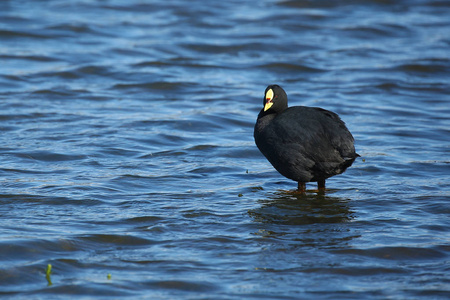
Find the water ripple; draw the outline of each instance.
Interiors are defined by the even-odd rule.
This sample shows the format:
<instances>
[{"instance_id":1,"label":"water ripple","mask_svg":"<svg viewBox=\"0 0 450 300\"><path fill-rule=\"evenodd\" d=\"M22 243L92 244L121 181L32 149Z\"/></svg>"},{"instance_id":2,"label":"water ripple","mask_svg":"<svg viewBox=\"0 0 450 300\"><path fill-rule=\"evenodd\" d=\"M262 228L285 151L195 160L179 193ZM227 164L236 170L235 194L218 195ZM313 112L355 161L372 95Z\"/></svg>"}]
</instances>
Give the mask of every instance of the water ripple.
<instances>
[{"instance_id":1,"label":"water ripple","mask_svg":"<svg viewBox=\"0 0 450 300\"><path fill-rule=\"evenodd\" d=\"M450 60L448 56L449 36L448 3L444 1L401 1L367 0L342 3L337 1L151 1L66 2L0 1L1 72L0 76L1 188L0 294L12 298L81 297L88 298L102 296L162 299L195 298L242 299L447 298L448 227L450 110L448 106ZM310 184L305 195L295 193L296 184L278 174L255 147L252 135L266 85L278 82L288 91L290 105L319 106L339 113L353 134L360 157L345 174L328 179L326 193L317 193ZM46 274L47 264L52 264L52 273Z\"/></svg>"}]
</instances>

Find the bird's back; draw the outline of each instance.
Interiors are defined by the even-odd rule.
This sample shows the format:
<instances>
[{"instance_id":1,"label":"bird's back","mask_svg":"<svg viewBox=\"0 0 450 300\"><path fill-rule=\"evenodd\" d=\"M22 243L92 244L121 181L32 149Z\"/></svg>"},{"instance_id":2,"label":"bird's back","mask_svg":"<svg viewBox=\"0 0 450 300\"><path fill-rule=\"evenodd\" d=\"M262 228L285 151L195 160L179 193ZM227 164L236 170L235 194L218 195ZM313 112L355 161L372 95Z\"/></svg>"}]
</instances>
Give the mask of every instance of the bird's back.
<instances>
[{"instance_id":1,"label":"bird's back","mask_svg":"<svg viewBox=\"0 0 450 300\"><path fill-rule=\"evenodd\" d=\"M355 153L353 137L337 114L320 108L297 106L293 106L274 116L260 116L255 127L255 140L258 147L275 168L283 175L296 181L306 182L320 180L344 172L346 168L350 166L358 155ZM268 121L263 118L272 118Z\"/></svg>"}]
</instances>

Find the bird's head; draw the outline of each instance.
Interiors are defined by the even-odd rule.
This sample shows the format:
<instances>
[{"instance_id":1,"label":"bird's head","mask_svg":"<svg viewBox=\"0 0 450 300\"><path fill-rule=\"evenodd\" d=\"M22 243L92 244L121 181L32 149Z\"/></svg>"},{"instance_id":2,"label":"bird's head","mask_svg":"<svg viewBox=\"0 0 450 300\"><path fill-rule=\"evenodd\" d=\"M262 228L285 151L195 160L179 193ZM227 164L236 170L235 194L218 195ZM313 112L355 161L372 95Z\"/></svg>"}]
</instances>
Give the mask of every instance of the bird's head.
<instances>
[{"instance_id":1,"label":"bird's head","mask_svg":"<svg viewBox=\"0 0 450 300\"><path fill-rule=\"evenodd\" d=\"M272 111L276 113L282 112L283 110L287 108L287 95L285 91L278 85L270 85L266 88L263 103L264 108L263 109L264 112L268 111Z\"/></svg>"}]
</instances>

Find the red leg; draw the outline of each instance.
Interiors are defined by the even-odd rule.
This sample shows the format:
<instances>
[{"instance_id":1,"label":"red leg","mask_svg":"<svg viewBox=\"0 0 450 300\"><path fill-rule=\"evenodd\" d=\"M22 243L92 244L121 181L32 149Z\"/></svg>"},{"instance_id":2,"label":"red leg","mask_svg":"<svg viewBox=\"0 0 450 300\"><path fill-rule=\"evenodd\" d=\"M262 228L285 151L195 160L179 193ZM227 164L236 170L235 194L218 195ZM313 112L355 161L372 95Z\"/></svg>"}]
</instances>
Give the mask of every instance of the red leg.
<instances>
[{"instance_id":1,"label":"red leg","mask_svg":"<svg viewBox=\"0 0 450 300\"><path fill-rule=\"evenodd\" d=\"M318 180L318 189L321 190L325 190L325 179L321 179L323 180Z\"/></svg>"},{"instance_id":2,"label":"red leg","mask_svg":"<svg viewBox=\"0 0 450 300\"><path fill-rule=\"evenodd\" d=\"M305 192L306 190L306 184L303 182L298 182L298 191L301 192Z\"/></svg>"}]
</instances>

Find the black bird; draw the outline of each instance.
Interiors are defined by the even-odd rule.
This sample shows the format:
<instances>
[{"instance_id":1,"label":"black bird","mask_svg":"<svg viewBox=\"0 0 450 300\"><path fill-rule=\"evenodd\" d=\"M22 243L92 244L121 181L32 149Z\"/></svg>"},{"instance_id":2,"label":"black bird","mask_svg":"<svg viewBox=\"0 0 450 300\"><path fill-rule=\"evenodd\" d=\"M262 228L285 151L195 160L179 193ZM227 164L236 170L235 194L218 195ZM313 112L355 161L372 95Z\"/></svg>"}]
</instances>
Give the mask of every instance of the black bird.
<instances>
[{"instance_id":1,"label":"black bird","mask_svg":"<svg viewBox=\"0 0 450 300\"><path fill-rule=\"evenodd\" d=\"M278 85L271 85L266 88L263 103L263 107L258 116L254 131L254 137L257 147L279 173L292 180L298 182L298 190L302 192L306 190L305 182L317 182L319 191L325 189L325 180L330 177L342 173L349 167L359 155L355 152L354 143L354 138L338 115L323 108L299 106L288 107L287 93Z\"/></svg>"}]
</instances>

